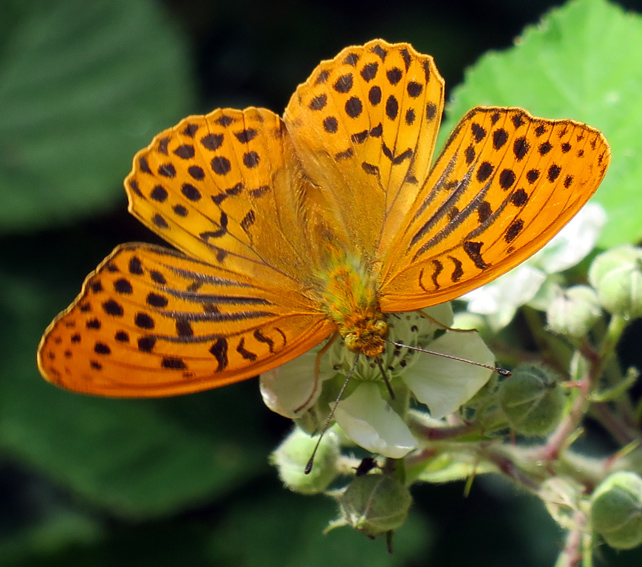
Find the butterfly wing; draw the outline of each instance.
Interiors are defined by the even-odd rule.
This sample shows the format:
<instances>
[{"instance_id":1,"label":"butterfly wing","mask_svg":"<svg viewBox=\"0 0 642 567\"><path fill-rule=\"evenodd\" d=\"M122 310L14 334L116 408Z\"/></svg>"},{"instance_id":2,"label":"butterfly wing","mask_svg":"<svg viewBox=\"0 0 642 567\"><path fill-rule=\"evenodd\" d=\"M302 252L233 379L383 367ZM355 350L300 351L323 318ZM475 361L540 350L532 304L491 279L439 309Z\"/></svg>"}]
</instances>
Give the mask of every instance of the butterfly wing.
<instances>
[{"instance_id":1,"label":"butterfly wing","mask_svg":"<svg viewBox=\"0 0 642 567\"><path fill-rule=\"evenodd\" d=\"M181 394L212 388L254 376L302 354L329 335L334 329L304 296L285 292L281 289L223 268L187 258L182 253L159 247L140 244L127 244L117 248L85 281L80 295L68 310L62 313L47 329L39 347L38 364L44 378L59 386L81 392L108 396L145 397Z\"/></svg>"},{"instance_id":2,"label":"butterfly wing","mask_svg":"<svg viewBox=\"0 0 642 567\"><path fill-rule=\"evenodd\" d=\"M144 224L187 255L213 265L225 268L230 266L242 274L268 280L287 289L309 284L312 260L308 252L309 245L300 223L301 177L283 121L270 110L258 108L249 108L244 110L220 109L205 116L191 116L155 137L151 144L135 156L132 171L125 181L130 212Z\"/></svg>"},{"instance_id":3,"label":"butterfly wing","mask_svg":"<svg viewBox=\"0 0 642 567\"><path fill-rule=\"evenodd\" d=\"M382 252L384 270L381 275L381 308L385 312L414 310L453 299L501 275L539 250L569 221L594 193L604 176L610 160L610 149L604 137L598 130L572 120L548 120L536 118L520 108L478 107L469 112L455 129L415 202L406 215L405 227Z\"/></svg>"},{"instance_id":4,"label":"butterfly wing","mask_svg":"<svg viewBox=\"0 0 642 567\"><path fill-rule=\"evenodd\" d=\"M286 108L284 119L306 176L315 187L321 187L327 207L332 208L336 231L345 236L344 248L367 260L374 259L379 240L388 240L402 225L404 214L414 202L422 180L427 177L443 108L444 84L431 57L419 54L408 44L390 44L381 40L375 40L361 46L347 48L332 60L321 63L306 82L299 86Z\"/></svg>"},{"instance_id":5,"label":"butterfly wing","mask_svg":"<svg viewBox=\"0 0 642 567\"><path fill-rule=\"evenodd\" d=\"M577 122L536 119L521 109L475 108L460 122L431 173L429 167L443 105L443 82L430 57L416 53L410 46L376 40L360 47L348 48L331 61L322 63L296 92L286 110L284 121L267 109L218 110L206 116L192 116L160 134L134 157L134 167L125 184L132 214L185 254L139 244L120 246L89 276L78 299L52 323L41 342L38 360L43 375L56 384L79 391L117 396L155 396L190 392L226 384L264 372L308 350L336 329L323 311L320 298L328 247L342 247L378 275L380 305L384 312L413 310L452 299L500 275L538 250L574 215L599 185L609 161L609 147L600 132Z\"/></svg>"},{"instance_id":6,"label":"butterfly wing","mask_svg":"<svg viewBox=\"0 0 642 567\"><path fill-rule=\"evenodd\" d=\"M187 255L139 244L120 246L86 281L80 296L48 329L39 349L39 364L44 377L69 389L111 396L155 396L185 393L210 388L251 377L281 364L316 345L335 329L321 312L314 288L315 258L311 251L308 231L302 229L306 185L281 118L266 109L249 108L243 111L222 109L205 116L192 116L155 137L151 144L135 156L132 173L124 180L132 214Z\"/></svg>"}]
</instances>

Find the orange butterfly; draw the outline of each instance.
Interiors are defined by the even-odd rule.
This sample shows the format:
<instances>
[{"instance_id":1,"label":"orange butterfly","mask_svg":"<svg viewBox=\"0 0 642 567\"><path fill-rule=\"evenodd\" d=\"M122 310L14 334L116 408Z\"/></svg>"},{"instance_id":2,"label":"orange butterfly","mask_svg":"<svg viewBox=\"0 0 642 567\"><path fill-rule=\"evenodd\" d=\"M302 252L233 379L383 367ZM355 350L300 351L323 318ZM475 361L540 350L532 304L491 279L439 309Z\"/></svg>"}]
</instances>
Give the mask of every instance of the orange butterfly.
<instances>
[{"instance_id":1,"label":"orange butterfly","mask_svg":"<svg viewBox=\"0 0 642 567\"><path fill-rule=\"evenodd\" d=\"M409 44L390 44L377 39L362 46L347 48L331 61L322 62L291 99L282 118L263 108L219 109L205 116L192 116L160 134L134 157L133 170L125 181L131 213L181 251L139 243L120 245L85 281L80 296L47 329L39 347L38 362L42 375L53 384L77 391L110 396L163 396L204 390L252 377L293 359L338 332L349 350L374 358L383 352L387 313L416 310L451 300L501 275L543 247L589 199L602 180L611 157L608 144L600 131L575 121L537 119L521 108L475 107L459 122L434 166L430 167L444 102L444 83L431 57L417 53Z\"/></svg>"}]
</instances>

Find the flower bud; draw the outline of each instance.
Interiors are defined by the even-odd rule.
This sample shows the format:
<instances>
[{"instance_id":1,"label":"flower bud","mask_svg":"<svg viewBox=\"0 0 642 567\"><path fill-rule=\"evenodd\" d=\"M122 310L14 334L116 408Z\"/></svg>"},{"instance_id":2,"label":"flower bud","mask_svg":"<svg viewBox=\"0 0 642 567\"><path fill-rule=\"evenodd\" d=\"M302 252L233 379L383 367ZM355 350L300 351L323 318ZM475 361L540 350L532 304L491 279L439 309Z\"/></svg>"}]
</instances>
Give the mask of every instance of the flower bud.
<instances>
[{"instance_id":1,"label":"flower bud","mask_svg":"<svg viewBox=\"0 0 642 567\"><path fill-rule=\"evenodd\" d=\"M271 455L271 463L277 467L279 476L286 486L295 492L306 494L312 494L323 492L339 474L337 462L340 454L339 442L337 436L331 431L327 431L322 440L315 456L313 467L309 474L305 474L305 468L313 452L318 440L318 436L313 437L296 427Z\"/></svg>"},{"instance_id":2,"label":"flower bud","mask_svg":"<svg viewBox=\"0 0 642 567\"><path fill-rule=\"evenodd\" d=\"M642 250L628 245L609 250L597 256L591 265L588 276L591 284L596 290L601 303L608 312L633 318L642 316Z\"/></svg>"},{"instance_id":3,"label":"flower bud","mask_svg":"<svg viewBox=\"0 0 642 567\"><path fill-rule=\"evenodd\" d=\"M540 486L538 495L543 502L552 518L565 530L582 530L583 526L578 523L578 517L577 512L580 512L581 500L584 487L573 480L556 476L554 476L545 480Z\"/></svg>"},{"instance_id":4,"label":"flower bud","mask_svg":"<svg viewBox=\"0 0 642 567\"><path fill-rule=\"evenodd\" d=\"M512 375L503 381L500 389L499 398L500 406L506 417L510 426L518 433L529 436L547 435L561 420L564 404L564 394L554 373L543 366L528 364L517 367Z\"/></svg>"},{"instance_id":5,"label":"flower bud","mask_svg":"<svg viewBox=\"0 0 642 567\"><path fill-rule=\"evenodd\" d=\"M412 500L408 489L396 479L386 475L374 474L368 474L363 476L356 477L341 496L339 501L343 522L360 531L370 537L376 537L398 528L404 523Z\"/></svg>"},{"instance_id":6,"label":"flower bud","mask_svg":"<svg viewBox=\"0 0 642 567\"><path fill-rule=\"evenodd\" d=\"M547 320L549 328L554 332L576 338L583 338L602 315L599 299L595 291L590 286L574 286L557 295L550 303L547 309Z\"/></svg>"},{"instance_id":7,"label":"flower bud","mask_svg":"<svg viewBox=\"0 0 642 567\"><path fill-rule=\"evenodd\" d=\"M616 549L631 549L642 544L642 478L633 472L621 471L612 474L601 483L594 492L591 499L591 517L594 531L601 535L608 545Z\"/></svg>"}]
</instances>

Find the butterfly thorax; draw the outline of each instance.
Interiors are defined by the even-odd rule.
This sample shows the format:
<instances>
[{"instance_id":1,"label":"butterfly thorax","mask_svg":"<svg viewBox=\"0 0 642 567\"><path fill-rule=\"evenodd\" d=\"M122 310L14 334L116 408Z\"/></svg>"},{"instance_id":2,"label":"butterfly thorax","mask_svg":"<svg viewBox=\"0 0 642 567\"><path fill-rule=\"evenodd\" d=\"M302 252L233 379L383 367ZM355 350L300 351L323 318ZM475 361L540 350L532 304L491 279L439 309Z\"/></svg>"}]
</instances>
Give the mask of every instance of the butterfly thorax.
<instances>
[{"instance_id":1,"label":"butterfly thorax","mask_svg":"<svg viewBox=\"0 0 642 567\"><path fill-rule=\"evenodd\" d=\"M321 303L328 317L335 322L347 348L353 352L362 353L369 357L379 356L384 348L384 338L389 330L381 312L377 295L376 279L371 268L369 269L360 262L349 260L345 257L333 260L327 270L322 273L321 278L323 286Z\"/></svg>"}]
</instances>

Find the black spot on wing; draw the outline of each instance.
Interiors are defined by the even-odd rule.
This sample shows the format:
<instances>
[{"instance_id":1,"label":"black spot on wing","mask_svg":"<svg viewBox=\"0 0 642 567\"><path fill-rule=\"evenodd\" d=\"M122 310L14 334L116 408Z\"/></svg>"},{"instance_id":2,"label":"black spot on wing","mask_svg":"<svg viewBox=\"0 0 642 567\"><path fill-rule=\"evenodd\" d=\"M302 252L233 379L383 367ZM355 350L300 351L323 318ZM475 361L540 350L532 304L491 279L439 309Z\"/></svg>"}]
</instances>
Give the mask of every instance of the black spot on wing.
<instances>
[{"instance_id":1,"label":"black spot on wing","mask_svg":"<svg viewBox=\"0 0 642 567\"><path fill-rule=\"evenodd\" d=\"M474 263L478 269L483 270L490 267L483 259L481 253L481 249L483 245L483 242L479 242L465 241L463 245L464 250Z\"/></svg>"}]
</instances>

